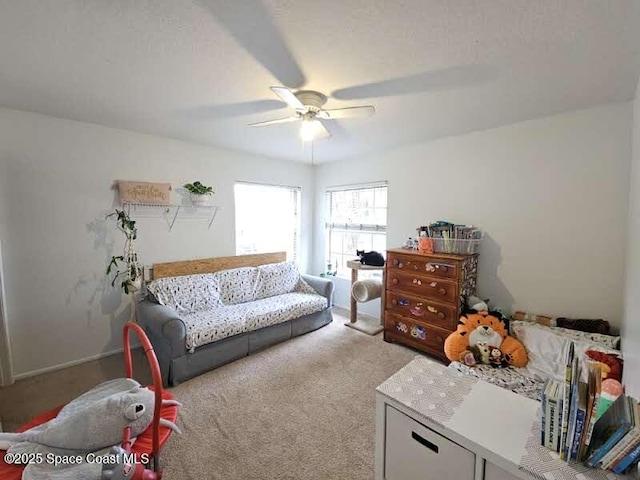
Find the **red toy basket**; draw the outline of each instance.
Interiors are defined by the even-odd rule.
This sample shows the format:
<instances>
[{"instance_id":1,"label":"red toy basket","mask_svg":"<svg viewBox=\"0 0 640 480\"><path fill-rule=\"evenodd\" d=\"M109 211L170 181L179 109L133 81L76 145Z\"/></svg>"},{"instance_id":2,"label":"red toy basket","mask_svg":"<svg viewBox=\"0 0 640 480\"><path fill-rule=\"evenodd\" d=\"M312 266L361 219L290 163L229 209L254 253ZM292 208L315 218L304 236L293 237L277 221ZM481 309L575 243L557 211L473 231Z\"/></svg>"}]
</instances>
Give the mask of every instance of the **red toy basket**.
<instances>
[{"instance_id":1,"label":"red toy basket","mask_svg":"<svg viewBox=\"0 0 640 480\"><path fill-rule=\"evenodd\" d=\"M138 437L130 450L138 459L144 454L150 458L149 466L154 470L157 480L163 476L159 461L160 450L173 431L169 428L160 425L160 419L163 418L175 423L177 418L178 407L174 405L162 407L162 400L172 400L174 396L163 390L160 369L155 353L151 344L143 329L137 324L129 322L124 325L123 332L123 340L125 363L125 376L133 379L133 371L130 338L129 334L131 330L135 332L143 348L152 373L153 381L153 387L149 387L155 394L154 416L151 425ZM4 451L0 450L0 480L21 480L24 466L7 464L3 461ZM64 406L60 406L40 415L18 429L20 433L54 418ZM123 447L128 441L128 426L123 433Z\"/></svg>"}]
</instances>

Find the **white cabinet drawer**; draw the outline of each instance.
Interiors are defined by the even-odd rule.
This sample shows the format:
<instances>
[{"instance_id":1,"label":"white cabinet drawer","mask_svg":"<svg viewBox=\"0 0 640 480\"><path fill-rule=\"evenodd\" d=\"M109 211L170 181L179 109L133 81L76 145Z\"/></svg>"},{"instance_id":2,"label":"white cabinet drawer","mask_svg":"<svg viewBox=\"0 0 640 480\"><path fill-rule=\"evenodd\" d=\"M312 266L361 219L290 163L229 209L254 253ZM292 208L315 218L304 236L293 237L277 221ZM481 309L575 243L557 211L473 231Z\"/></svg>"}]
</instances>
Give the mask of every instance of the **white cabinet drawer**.
<instances>
[{"instance_id":1,"label":"white cabinet drawer","mask_svg":"<svg viewBox=\"0 0 640 480\"><path fill-rule=\"evenodd\" d=\"M386 427L384 471L386 480L438 480L442 479L473 480L475 469L475 455L462 447L412 419L394 408L386 405Z\"/></svg>"},{"instance_id":2,"label":"white cabinet drawer","mask_svg":"<svg viewBox=\"0 0 640 480\"><path fill-rule=\"evenodd\" d=\"M519 478L497 466L493 464L486 460L485 465L484 480L519 480Z\"/></svg>"}]
</instances>

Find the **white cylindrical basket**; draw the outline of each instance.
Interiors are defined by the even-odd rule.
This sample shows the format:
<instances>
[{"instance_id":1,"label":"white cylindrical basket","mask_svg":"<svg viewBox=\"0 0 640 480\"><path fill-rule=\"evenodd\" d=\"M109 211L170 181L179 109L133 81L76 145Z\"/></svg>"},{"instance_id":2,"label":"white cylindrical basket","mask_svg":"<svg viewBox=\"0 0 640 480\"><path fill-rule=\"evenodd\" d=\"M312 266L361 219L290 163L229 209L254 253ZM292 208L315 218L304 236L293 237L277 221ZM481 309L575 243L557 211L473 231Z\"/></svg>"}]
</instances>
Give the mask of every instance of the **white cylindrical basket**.
<instances>
[{"instance_id":1,"label":"white cylindrical basket","mask_svg":"<svg viewBox=\"0 0 640 480\"><path fill-rule=\"evenodd\" d=\"M354 282L352 286L351 293L354 299L359 302L363 303L380 297L382 293L382 283L381 279L374 279L365 279Z\"/></svg>"}]
</instances>

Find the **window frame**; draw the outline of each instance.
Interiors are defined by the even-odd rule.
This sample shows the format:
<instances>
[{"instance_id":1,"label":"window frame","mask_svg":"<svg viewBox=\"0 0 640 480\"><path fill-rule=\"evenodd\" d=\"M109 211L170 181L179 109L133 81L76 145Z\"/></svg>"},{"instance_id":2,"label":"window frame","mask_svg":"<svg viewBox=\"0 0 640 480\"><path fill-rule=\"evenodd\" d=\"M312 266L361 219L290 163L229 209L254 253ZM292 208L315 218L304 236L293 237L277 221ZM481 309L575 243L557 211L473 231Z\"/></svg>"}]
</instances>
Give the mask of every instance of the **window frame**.
<instances>
[{"instance_id":1,"label":"window frame","mask_svg":"<svg viewBox=\"0 0 640 480\"><path fill-rule=\"evenodd\" d=\"M332 253L332 232L336 231L341 232L358 232L384 236L386 246L386 241L388 225L388 182L382 181L380 182L371 182L360 184L346 185L327 187L325 190L325 203L327 215L325 223L325 255L327 260L333 263ZM373 190L377 188L385 188L385 207L376 207L374 194L374 202L371 208L375 211L376 208L384 208L385 212L385 224L373 223L374 224L333 222L333 208L332 195L339 192L345 192L357 190ZM337 269L336 276L340 278L349 278L349 272L347 268L339 269L337 265L332 268ZM341 255L345 257L345 252L341 249ZM352 258L356 258L355 251Z\"/></svg>"},{"instance_id":2,"label":"window frame","mask_svg":"<svg viewBox=\"0 0 640 480\"><path fill-rule=\"evenodd\" d=\"M295 219L293 235L293 251L290 259L287 257L287 261L291 261L297 265L300 265L301 255L301 229L302 191L302 187L296 186L264 183L260 182L242 181L238 180L234 182L234 222L235 226L234 231L235 254L240 255L253 254L251 253L238 253L239 240L238 231L238 224L237 197L236 187L240 185L257 187L289 190L293 194L294 200L294 215ZM288 254L287 249L281 249L277 251L284 251ZM256 253L273 253L271 252L253 252Z\"/></svg>"}]
</instances>

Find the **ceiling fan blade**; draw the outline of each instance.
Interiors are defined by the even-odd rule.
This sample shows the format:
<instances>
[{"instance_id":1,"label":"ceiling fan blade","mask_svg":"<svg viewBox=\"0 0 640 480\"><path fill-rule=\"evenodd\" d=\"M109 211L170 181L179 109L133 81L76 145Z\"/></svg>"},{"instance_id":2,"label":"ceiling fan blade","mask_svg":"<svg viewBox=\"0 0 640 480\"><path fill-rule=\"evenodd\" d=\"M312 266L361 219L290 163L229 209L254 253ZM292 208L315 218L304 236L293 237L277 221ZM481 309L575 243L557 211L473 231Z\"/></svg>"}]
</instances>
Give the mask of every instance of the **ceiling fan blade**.
<instances>
[{"instance_id":1,"label":"ceiling fan blade","mask_svg":"<svg viewBox=\"0 0 640 480\"><path fill-rule=\"evenodd\" d=\"M300 100L296 97L292 91L285 87L279 87L270 87L273 92L275 93L292 108L296 109L304 109L304 106Z\"/></svg>"},{"instance_id":2,"label":"ceiling fan blade","mask_svg":"<svg viewBox=\"0 0 640 480\"><path fill-rule=\"evenodd\" d=\"M286 42L279 28L275 25L272 13L262 0L240 1L198 0L199 4L213 15L216 20L232 35L235 40L282 84L294 88L300 88L306 81L305 76Z\"/></svg>"},{"instance_id":3,"label":"ceiling fan blade","mask_svg":"<svg viewBox=\"0 0 640 480\"><path fill-rule=\"evenodd\" d=\"M437 70L423 72L403 77L399 77L340 89L332 92L331 96L340 100L355 100L369 98L392 96L434 91L442 91L473 86L491 81L496 78L498 73L494 67L478 64L460 65Z\"/></svg>"},{"instance_id":4,"label":"ceiling fan blade","mask_svg":"<svg viewBox=\"0 0 640 480\"><path fill-rule=\"evenodd\" d=\"M279 100L273 99L266 100L261 100L246 102L230 103L218 105L205 105L183 110L185 116L199 121L218 120L225 120L241 116L270 112L275 115L274 110L283 109L287 107L285 103Z\"/></svg>"},{"instance_id":5,"label":"ceiling fan blade","mask_svg":"<svg viewBox=\"0 0 640 480\"><path fill-rule=\"evenodd\" d=\"M324 110L317 115L321 117L320 118L329 120L330 119L352 118L359 117L367 117L371 116L375 114L375 108L372 106L359 106L357 107L349 107L337 109L328 110Z\"/></svg>"},{"instance_id":6,"label":"ceiling fan blade","mask_svg":"<svg viewBox=\"0 0 640 480\"><path fill-rule=\"evenodd\" d=\"M324 125L329 132L332 139L336 139L342 141L349 140L349 135L343 126L344 124L340 122L320 122L326 124Z\"/></svg>"},{"instance_id":7,"label":"ceiling fan blade","mask_svg":"<svg viewBox=\"0 0 640 480\"><path fill-rule=\"evenodd\" d=\"M260 127L277 124L294 122L295 121L299 120L299 116L291 116L293 117L288 117L279 119L271 120L260 122L250 124L247 126L256 127Z\"/></svg>"},{"instance_id":8,"label":"ceiling fan blade","mask_svg":"<svg viewBox=\"0 0 640 480\"><path fill-rule=\"evenodd\" d=\"M319 140L331 137L331 135L327 129L322 122L318 121L319 125L317 128L316 133L314 137L314 140Z\"/></svg>"}]
</instances>

